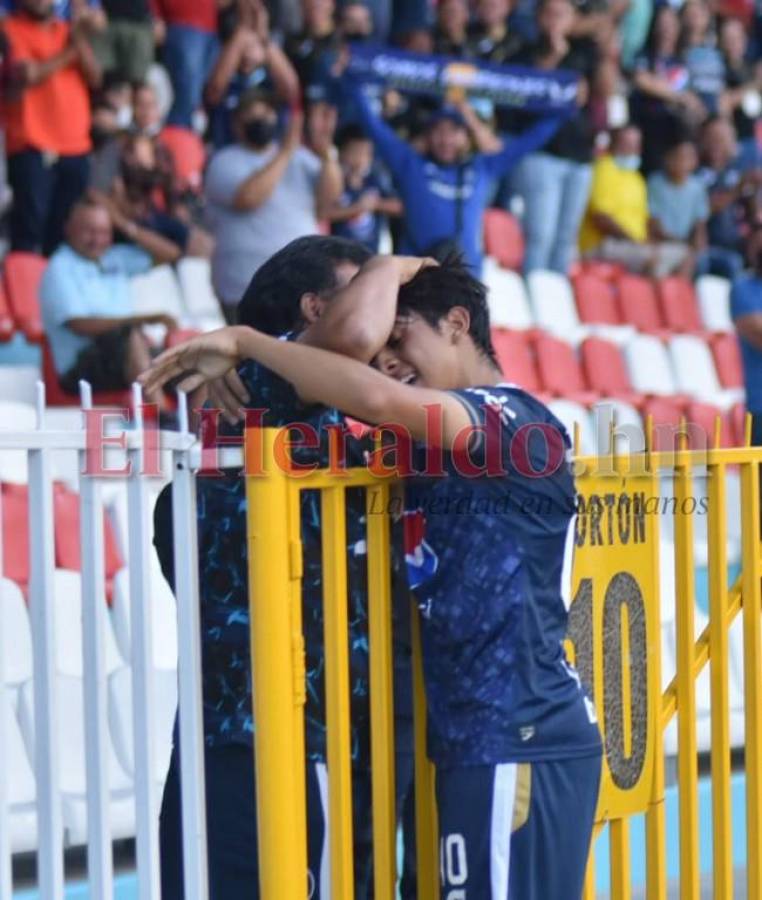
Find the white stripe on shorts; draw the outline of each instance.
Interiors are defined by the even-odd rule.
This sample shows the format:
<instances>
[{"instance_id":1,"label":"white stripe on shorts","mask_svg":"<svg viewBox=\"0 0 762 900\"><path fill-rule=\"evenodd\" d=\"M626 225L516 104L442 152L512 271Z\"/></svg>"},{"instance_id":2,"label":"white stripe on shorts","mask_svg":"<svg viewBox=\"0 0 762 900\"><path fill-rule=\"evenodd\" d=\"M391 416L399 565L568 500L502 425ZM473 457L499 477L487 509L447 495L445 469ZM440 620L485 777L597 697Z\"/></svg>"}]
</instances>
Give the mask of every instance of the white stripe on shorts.
<instances>
[{"instance_id":1,"label":"white stripe on shorts","mask_svg":"<svg viewBox=\"0 0 762 900\"><path fill-rule=\"evenodd\" d=\"M328 788L328 778L326 764L321 762L315 764L315 768L318 784L324 824L324 836L321 854L319 881L319 894L320 900L331 900L330 851L329 803Z\"/></svg>"},{"instance_id":2,"label":"white stripe on shorts","mask_svg":"<svg viewBox=\"0 0 762 900\"><path fill-rule=\"evenodd\" d=\"M514 762L495 765L491 822L490 849L491 900L509 900L510 847L515 798L518 765Z\"/></svg>"}]
</instances>

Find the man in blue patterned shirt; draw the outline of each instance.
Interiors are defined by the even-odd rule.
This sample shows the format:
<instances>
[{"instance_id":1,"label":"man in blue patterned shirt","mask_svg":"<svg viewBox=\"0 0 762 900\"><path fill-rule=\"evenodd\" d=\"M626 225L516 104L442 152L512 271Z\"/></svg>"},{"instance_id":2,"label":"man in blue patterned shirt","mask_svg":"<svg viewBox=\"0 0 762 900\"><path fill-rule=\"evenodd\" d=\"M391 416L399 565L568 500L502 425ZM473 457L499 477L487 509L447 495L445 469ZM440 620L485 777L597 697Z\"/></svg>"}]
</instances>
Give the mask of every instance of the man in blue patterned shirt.
<instances>
[{"instance_id":1,"label":"man in blue patterned shirt","mask_svg":"<svg viewBox=\"0 0 762 900\"><path fill-rule=\"evenodd\" d=\"M202 664L211 900L256 896L257 872L253 733L244 480L238 471L225 470L217 477L200 475L197 481L202 641ZM383 344L394 315L398 285L412 274L410 261L398 257L373 258L361 244L340 238L307 237L292 242L257 271L238 308L239 320L292 341L349 354L367 364ZM312 897L329 900L323 857L326 769L320 503L317 493L302 492L303 614L307 671L306 734L310 876L316 886ZM357 898L361 898L369 875L369 738L366 541L364 492L347 492L347 530L352 740L356 791ZM290 384L254 361L246 361L215 388L220 405L229 412L236 404L265 410L262 425L277 427L297 422L313 427L321 439L317 448L294 448L293 457L296 463L328 465L328 426L343 426L345 417L334 408L302 403ZM183 894L180 817L179 748L176 738L161 814L162 894L165 900L181 900ZM171 488L165 488L156 505L154 542L165 574L173 585ZM364 464L363 444L346 436L346 463L350 466ZM240 422L226 421L219 434L227 438L243 433ZM421 263L412 261L413 272Z\"/></svg>"}]
</instances>

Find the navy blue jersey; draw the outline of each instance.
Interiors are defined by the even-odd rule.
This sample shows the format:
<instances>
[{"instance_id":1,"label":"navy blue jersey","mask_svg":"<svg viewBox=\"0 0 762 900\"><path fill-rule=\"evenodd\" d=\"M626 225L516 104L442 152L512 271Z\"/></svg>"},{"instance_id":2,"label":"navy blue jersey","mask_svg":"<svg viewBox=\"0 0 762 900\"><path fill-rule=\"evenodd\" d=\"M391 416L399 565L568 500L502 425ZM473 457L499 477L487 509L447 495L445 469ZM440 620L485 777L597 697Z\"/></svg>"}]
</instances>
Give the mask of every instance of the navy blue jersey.
<instances>
[{"instance_id":1,"label":"navy blue jersey","mask_svg":"<svg viewBox=\"0 0 762 900\"><path fill-rule=\"evenodd\" d=\"M373 253L378 253L381 229L385 216L371 212L365 212L354 218L346 221L333 223L331 227L331 233L336 236L351 239L363 244ZM385 199L394 195L390 185L380 172L374 169L368 173L359 187L355 188L346 183L345 188L338 201L340 207L345 208L354 205L365 193L374 193Z\"/></svg>"},{"instance_id":2,"label":"navy blue jersey","mask_svg":"<svg viewBox=\"0 0 762 900\"><path fill-rule=\"evenodd\" d=\"M467 409L474 425L486 429L471 438L470 463L460 455L444 453L444 477L417 475L407 483L406 510L412 522L407 535L420 534L407 545L409 578L422 615L422 647L427 694L429 755L441 767L581 757L602 751L593 708L563 650L568 615L561 593L562 573L572 543L570 538L575 508L574 482L568 464L569 439L563 427L544 405L517 387L502 385L454 392ZM426 448L417 447L416 472L423 473ZM486 465L493 474L476 474L473 467Z\"/></svg>"},{"instance_id":3,"label":"navy blue jersey","mask_svg":"<svg viewBox=\"0 0 762 900\"><path fill-rule=\"evenodd\" d=\"M201 476L197 479L204 725L207 746L235 743L251 744L253 738L247 557L245 480L238 472L226 471L224 477ZM301 529L303 560L303 618L307 674L307 697L305 715L307 755L312 761L325 759L325 713L320 498L314 490L301 492ZM350 670L353 758L360 765L367 763L369 727L365 492L355 489L347 492L347 567L350 637ZM277 427L298 421L315 428L321 440L318 448L295 447L292 454L296 463L329 465L328 425L343 424L343 416L336 409L302 404L291 385L252 360L240 367L239 373L252 399L250 407L266 409L263 425ZM172 584L172 550L171 517L165 509L154 541L164 570ZM348 436L346 443L346 462L349 467L364 464L362 444ZM235 433L230 427L220 427L220 433ZM266 596L256 601L270 602Z\"/></svg>"}]
</instances>

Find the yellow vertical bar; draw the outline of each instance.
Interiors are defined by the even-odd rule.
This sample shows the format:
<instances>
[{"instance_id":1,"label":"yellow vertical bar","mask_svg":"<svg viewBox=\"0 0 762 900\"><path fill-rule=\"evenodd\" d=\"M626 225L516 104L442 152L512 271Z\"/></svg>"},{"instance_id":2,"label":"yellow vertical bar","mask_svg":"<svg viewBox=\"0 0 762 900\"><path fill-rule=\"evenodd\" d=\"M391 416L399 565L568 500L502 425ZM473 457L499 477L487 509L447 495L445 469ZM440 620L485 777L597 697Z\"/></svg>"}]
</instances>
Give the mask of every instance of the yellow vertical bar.
<instances>
[{"instance_id":1,"label":"yellow vertical bar","mask_svg":"<svg viewBox=\"0 0 762 900\"><path fill-rule=\"evenodd\" d=\"M651 719L655 730L653 782L650 801L646 813L646 863L647 897L651 900L667 900L666 828L664 799L665 793L665 769L663 745L661 678L661 612L660 579L656 578L656 594L645 598L648 605L648 621L656 624L649 633L648 664L649 679L656 686L657 708ZM652 516L648 526L653 544L652 563L656 569L659 565L659 537L658 517ZM646 470L649 474L649 495L653 496L658 493L658 481L655 468L651 464L649 449ZM649 427L647 449L651 446L652 435Z\"/></svg>"},{"instance_id":2,"label":"yellow vertical bar","mask_svg":"<svg viewBox=\"0 0 762 900\"><path fill-rule=\"evenodd\" d=\"M288 478L277 466L273 452L275 431L266 430L261 434L263 475L246 477L250 615L257 797L259 870L262 900L304 900L307 890L307 846L304 808L299 805L304 793L304 747L296 742L297 722L303 715L303 686L298 686L292 651L292 571L289 558L289 528L286 516L274 513L288 508ZM257 472L255 449L260 443L249 430L246 436L246 471Z\"/></svg>"},{"instance_id":3,"label":"yellow vertical bar","mask_svg":"<svg viewBox=\"0 0 762 900\"><path fill-rule=\"evenodd\" d=\"M439 900L440 890L438 855L438 826L435 793L435 770L427 755L426 728L426 705L421 648L420 624L418 610L411 603L414 697L415 782L417 873L418 900Z\"/></svg>"},{"instance_id":4,"label":"yellow vertical bar","mask_svg":"<svg viewBox=\"0 0 762 900\"><path fill-rule=\"evenodd\" d=\"M389 487L383 483L367 489L368 586L370 662L371 748L372 774L374 895L379 900L394 900L396 887L396 821L395 798L393 673L390 546L389 519L385 512L389 507Z\"/></svg>"},{"instance_id":5,"label":"yellow vertical bar","mask_svg":"<svg viewBox=\"0 0 762 900\"><path fill-rule=\"evenodd\" d=\"M346 525L344 488L331 486L321 491L321 507L326 701L330 868L331 897L350 900L354 897L350 713L348 608L346 562Z\"/></svg>"},{"instance_id":6,"label":"yellow vertical bar","mask_svg":"<svg viewBox=\"0 0 762 900\"><path fill-rule=\"evenodd\" d=\"M629 819L620 818L612 820L609 824L610 844L610 864L611 896L620 900L631 900L631 868Z\"/></svg>"},{"instance_id":7,"label":"yellow vertical bar","mask_svg":"<svg viewBox=\"0 0 762 900\"><path fill-rule=\"evenodd\" d=\"M727 511L726 500L726 470L723 464L710 463L708 467L708 526L709 600L710 623L709 646L711 673L711 760L713 839L713 897L717 900L732 900L733 890L732 814L730 785L731 765L729 722L728 669L729 660L727 610L728 602L726 532Z\"/></svg>"},{"instance_id":8,"label":"yellow vertical bar","mask_svg":"<svg viewBox=\"0 0 762 900\"><path fill-rule=\"evenodd\" d=\"M695 638L694 634L695 598L693 547L693 523L690 515L683 511L693 509L692 482L689 459L683 444L677 451L674 478L676 504L675 539L675 582L676 594L678 753L680 877L680 900L699 900L700 890L698 824L698 790L695 683L693 669Z\"/></svg>"},{"instance_id":9,"label":"yellow vertical bar","mask_svg":"<svg viewBox=\"0 0 762 900\"><path fill-rule=\"evenodd\" d=\"M762 629L762 616L760 606L760 578L762 574L760 562L760 538L759 463L755 460L741 466L742 528L743 641L744 647L746 808L747 842L747 897L759 899L762 895L762 651L761 645Z\"/></svg>"}]
</instances>

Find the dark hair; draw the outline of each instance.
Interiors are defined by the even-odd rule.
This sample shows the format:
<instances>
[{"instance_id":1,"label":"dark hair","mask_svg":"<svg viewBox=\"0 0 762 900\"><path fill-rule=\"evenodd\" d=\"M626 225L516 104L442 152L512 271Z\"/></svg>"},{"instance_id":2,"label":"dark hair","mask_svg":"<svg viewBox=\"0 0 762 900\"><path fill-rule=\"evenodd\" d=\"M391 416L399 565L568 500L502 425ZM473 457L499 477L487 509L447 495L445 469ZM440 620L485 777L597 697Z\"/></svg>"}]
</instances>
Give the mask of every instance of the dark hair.
<instances>
[{"instance_id":1,"label":"dark hair","mask_svg":"<svg viewBox=\"0 0 762 900\"><path fill-rule=\"evenodd\" d=\"M239 117L246 113L250 107L257 103L263 103L269 106L277 113L278 103L273 93L266 89L256 86L247 89L241 94L235 107L234 116Z\"/></svg>"},{"instance_id":2,"label":"dark hair","mask_svg":"<svg viewBox=\"0 0 762 900\"><path fill-rule=\"evenodd\" d=\"M338 130L335 140L336 147L341 150L350 143L358 141L368 142L371 140L362 127L357 124L348 124Z\"/></svg>"},{"instance_id":3,"label":"dark hair","mask_svg":"<svg viewBox=\"0 0 762 900\"><path fill-rule=\"evenodd\" d=\"M398 316L403 317L415 313L422 317L429 325L436 327L453 307L460 306L467 310L470 316L469 334L477 348L498 368L498 364L491 338L486 286L470 273L459 255L450 255L437 266L426 267L400 289L398 297Z\"/></svg>"},{"instance_id":4,"label":"dark hair","mask_svg":"<svg viewBox=\"0 0 762 900\"><path fill-rule=\"evenodd\" d=\"M337 287L336 266L344 261L361 265L371 257L371 252L363 245L349 239L327 236L308 236L294 240L267 260L256 272L241 299L237 311L238 322L272 335L279 335L304 327L300 304L302 296L309 291L324 295Z\"/></svg>"}]
</instances>

